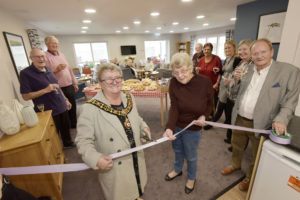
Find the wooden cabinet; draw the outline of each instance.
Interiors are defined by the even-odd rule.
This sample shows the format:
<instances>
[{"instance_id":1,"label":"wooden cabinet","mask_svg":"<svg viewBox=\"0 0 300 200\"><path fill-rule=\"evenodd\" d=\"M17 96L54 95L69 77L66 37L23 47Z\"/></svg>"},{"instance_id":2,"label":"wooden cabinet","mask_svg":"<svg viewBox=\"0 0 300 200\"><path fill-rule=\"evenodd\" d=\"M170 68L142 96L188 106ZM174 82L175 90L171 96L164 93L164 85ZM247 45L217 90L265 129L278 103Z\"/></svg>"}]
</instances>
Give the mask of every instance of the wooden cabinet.
<instances>
[{"instance_id":1,"label":"wooden cabinet","mask_svg":"<svg viewBox=\"0 0 300 200\"><path fill-rule=\"evenodd\" d=\"M20 132L11 136L4 135L0 140L0 167L11 167L34 166L42 165L63 164L65 159L62 149L62 145L58 136L54 122L51 115L51 111L46 111L43 113L38 113L39 123L34 127L30 128L22 124ZM53 173L51 174L21 175L9 177L13 184L37 197L42 196L50 196L54 199L58 200L62 200L62 185L63 173Z\"/></svg>"},{"instance_id":2,"label":"wooden cabinet","mask_svg":"<svg viewBox=\"0 0 300 200\"><path fill-rule=\"evenodd\" d=\"M187 42L178 42L178 52L186 53L190 55L190 47L191 43L189 41Z\"/></svg>"}]
</instances>

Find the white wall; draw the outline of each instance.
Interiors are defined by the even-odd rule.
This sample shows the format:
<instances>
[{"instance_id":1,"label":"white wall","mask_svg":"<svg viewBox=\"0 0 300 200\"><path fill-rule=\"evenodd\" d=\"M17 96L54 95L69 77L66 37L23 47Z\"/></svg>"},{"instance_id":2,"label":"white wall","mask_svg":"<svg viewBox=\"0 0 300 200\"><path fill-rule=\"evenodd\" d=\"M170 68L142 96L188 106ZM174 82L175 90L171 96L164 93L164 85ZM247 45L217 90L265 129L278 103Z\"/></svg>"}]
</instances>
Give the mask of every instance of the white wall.
<instances>
[{"instance_id":1,"label":"white wall","mask_svg":"<svg viewBox=\"0 0 300 200\"><path fill-rule=\"evenodd\" d=\"M31 28L35 28L29 25L28 25L23 21L17 18L3 10L0 9L0 33L1 31L0 40L0 100L4 100L16 98L20 100L24 104L23 100L19 92L19 88L20 86L19 81L16 74L13 63L10 56L4 37L2 33L3 31L15 34L22 36L27 53L29 55L31 48L30 43L25 29ZM39 33L44 34L43 32L39 31Z\"/></svg>"},{"instance_id":2,"label":"white wall","mask_svg":"<svg viewBox=\"0 0 300 200\"><path fill-rule=\"evenodd\" d=\"M71 35L56 35L60 43L60 49L64 54L67 58L71 66L75 67L77 66L73 43L88 42L107 42L108 48L108 53L109 59L116 57L120 60L125 58L129 56L121 56L120 47L122 45L136 45L137 55L135 56L137 61L141 60L139 59L145 60L144 40L169 40L170 44L170 55L172 56L177 50L177 44L180 40L180 34L169 34L158 36L154 36L153 34L149 34L121 35L113 34L111 35L75 35L77 36Z\"/></svg>"},{"instance_id":3,"label":"white wall","mask_svg":"<svg viewBox=\"0 0 300 200\"><path fill-rule=\"evenodd\" d=\"M25 32L26 27L24 22L18 19L2 10L0 10L0 30L1 34L0 37L0 100L16 98L17 94L14 91L14 84L18 92L19 88L19 81L16 74L6 43L4 37L2 33L3 31L13 33L22 36L24 41L27 54L30 50L30 45L28 37L26 31Z\"/></svg>"},{"instance_id":4,"label":"white wall","mask_svg":"<svg viewBox=\"0 0 300 200\"><path fill-rule=\"evenodd\" d=\"M191 40L191 36L196 36L196 37L212 35L216 35L224 33L225 35L226 30L233 29L234 29L234 25L230 26L223 27L210 29L206 30L190 32L182 34L181 35L181 41L189 41Z\"/></svg>"},{"instance_id":5,"label":"white wall","mask_svg":"<svg viewBox=\"0 0 300 200\"><path fill-rule=\"evenodd\" d=\"M299 26L297 21L300 17L300 13L299 11L300 5L300 1L298 0L289 0L289 2L283 30L278 54L277 59L279 61L290 63L294 65L299 68L300 68L300 26ZM298 106L297 106L295 114L300 117L300 98L299 96Z\"/></svg>"}]
</instances>

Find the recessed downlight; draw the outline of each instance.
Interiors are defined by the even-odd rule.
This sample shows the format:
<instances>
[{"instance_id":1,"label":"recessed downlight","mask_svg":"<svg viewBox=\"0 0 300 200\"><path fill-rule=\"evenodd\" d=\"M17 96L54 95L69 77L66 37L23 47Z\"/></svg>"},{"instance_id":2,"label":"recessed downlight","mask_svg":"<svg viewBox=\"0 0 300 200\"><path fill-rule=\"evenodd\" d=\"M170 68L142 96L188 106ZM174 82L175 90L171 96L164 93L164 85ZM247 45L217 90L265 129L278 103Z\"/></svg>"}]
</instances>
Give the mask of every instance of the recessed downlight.
<instances>
[{"instance_id":1,"label":"recessed downlight","mask_svg":"<svg viewBox=\"0 0 300 200\"><path fill-rule=\"evenodd\" d=\"M149 14L152 16L159 16L161 14L158 12L153 12Z\"/></svg>"},{"instance_id":2,"label":"recessed downlight","mask_svg":"<svg viewBox=\"0 0 300 200\"><path fill-rule=\"evenodd\" d=\"M196 16L197 19L201 19L205 17L204 15L200 15Z\"/></svg>"},{"instance_id":3,"label":"recessed downlight","mask_svg":"<svg viewBox=\"0 0 300 200\"><path fill-rule=\"evenodd\" d=\"M121 31L119 30L114 31L117 33L121 33Z\"/></svg>"},{"instance_id":4,"label":"recessed downlight","mask_svg":"<svg viewBox=\"0 0 300 200\"><path fill-rule=\"evenodd\" d=\"M86 33L88 31L82 30L81 33Z\"/></svg>"},{"instance_id":5,"label":"recessed downlight","mask_svg":"<svg viewBox=\"0 0 300 200\"><path fill-rule=\"evenodd\" d=\"M126 26L123 27L124 30L128 30L130 28Z\"/></svg>"},{"instance_id":6,"label":"recessed downlight","mask_svg":"<svg viewBox=\"0 0 300 200\"><path fill-rule=\"evenodd\" d=\"M173 22L172 25L178 25L180 23L178 22Z\"/></svg>"},{"instance_id":7,"label":"recessed downlight","mask_svg":"<svg viewBox=\"0 0 300 200\"><path fill-rule=\"evenodd\" d=\"M85 12L88 13L96 13L96 10L94 9L88 8L90 9L85 9Z\"/></svg>"},{"instance_id":8,"label":"recessed downlight","mask_svg":"<svg viewBox=\"0 0 300 200\"><path fill-rule=\"evenodd\" d=\"M89 20L82 20L83 23L91 23L93 21Z\"/></svg>"},{"instance_id":9,"label":"recessed downlight","mask_svg":"<svg viewBox=\"0 0 300 200\"><path fill-rule=\"evenodd\" d=\"M208 26L209 24L208 23L204 23L203 26Z\"/></svg>"},{"instance_id":10,"label":"recessed downlight","mask_svg":"<svg viewBox=\"0 0 300 200\"><path fill-rule=\"evenodd\" d=\"M229 19L232 21L236 21L236 19L237 18L233 17Z\"/></svg>"},{"instance_id":11,"label":"recessed downlight","mask_svg":"<svg viewBox=\"0 0 300 200\"><path fill-rule=\"evenodd\" d=\"M88 27L86 26L84 26L80 28L87 30L85 29L88 29Z\"/></svg>"},{"instance_id":12,"label":"recessed downlight","mask_svg":"<svg viewBox=\"0 0 300 200\"><path fill-rule=\"evenodd\" d=\"M141 24L141 21L137 20L136 19L133 23L137 25Z\"/></svg>"}]
</instances>

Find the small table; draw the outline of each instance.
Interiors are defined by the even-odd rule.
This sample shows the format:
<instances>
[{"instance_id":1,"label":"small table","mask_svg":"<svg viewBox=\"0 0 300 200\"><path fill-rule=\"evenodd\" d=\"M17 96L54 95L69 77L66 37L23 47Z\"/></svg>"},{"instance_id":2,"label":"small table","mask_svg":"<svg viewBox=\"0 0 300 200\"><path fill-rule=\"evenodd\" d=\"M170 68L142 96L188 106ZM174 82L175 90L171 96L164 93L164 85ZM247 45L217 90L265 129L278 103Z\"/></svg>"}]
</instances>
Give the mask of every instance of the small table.
<instances>
[{"instance_id":1,"label":"small table","mask_svg":"<svg viewBox=\"0 0 300 200\"><path fill-rule=\"evenodd\" d=\"M90 84L93 84L93 79L91 77L87 76L85 77L83 77L77 78L78 83L79 82L84 82L86 86L88 86L87 83L87 81L90 81Z\"/></svg>"},{"instance_id":2,"label":"small table","mask_svg":"<svg viewBox=\"0 0 300 200\"><path fill-rule=\"evenodd\" d=\"M146 89L142 91L136 91L133 89L132 89L126 92L130 92L133 96L137 97L150 98L160 98L161 108L161 126L164 126L164 99L165 97L166 107L165 105L166 111L167 113L168 109L168 103L167 99L168 89L166 88L165 87L163 91L158 89L158 90L151 91L147 90L147 86ZM96 95L100 89L101 88L97 88L94 86L89 86L83 89L84 94L85 92L86 100L88 97L92 97Z\"/></svg>"}]
</instances>

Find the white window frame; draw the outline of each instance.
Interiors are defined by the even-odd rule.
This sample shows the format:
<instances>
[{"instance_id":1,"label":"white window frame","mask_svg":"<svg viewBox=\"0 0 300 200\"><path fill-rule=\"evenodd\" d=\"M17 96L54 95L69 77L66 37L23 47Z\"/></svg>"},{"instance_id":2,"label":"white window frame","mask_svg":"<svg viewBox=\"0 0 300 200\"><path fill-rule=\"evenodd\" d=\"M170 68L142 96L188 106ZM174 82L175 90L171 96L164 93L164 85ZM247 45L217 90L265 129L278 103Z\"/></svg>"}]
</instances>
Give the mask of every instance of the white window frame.
<instances>
[{"instance_id":1,"label":"white window frame","mask_svg":"<svg viewBox=\"0 0 300 200\"><path fill-rule=\"evenodd\" d=\"M216 37L217 39L217 41L216 46L213 46L213 52L216 52L212 54L218 55L223 61L226 58L224 54L224 48L222 52L219 52L218 47L219 42L220 38L220 37L224 36L225 38L225 43L226 41L226 35L225 33L221 33L219 34L204 35L200 35L196 37L193 50L193 52L192 56L195 52L195 47L198 42L199 39L201 39L205 38L205 43L201 43L203 46L206 42L207 44L207 39L212 37Z\"/></svg>"},{"instance_id":2,"label":"white window frame","mask_svg":"<svg viewBox=\"0 0 300 200\"><path fill-rule=\"evenodd\" d=\"M170 41L168 40L144 40L144 44L145 56L145 60L147 59L146 52L146 42L162 41L165 41L166 45L166 50L165 63L169 63L170 61Z\"/></svg>"},{"instance_id":3,"label":"white window frame","mask_svg":"<svg viewBox=\"0 0 300 200\"><path fill-rule=\"evenodd\" d=\"M73 45L73 49L74 53L77 66L81 69L81 67L85 65L87 61L79 62L78 63L77 56L75 48L75 44L89 44L91 52L92 59L93 60L88 62L92 62L94 63L94 67L96 67L100 62L100 60L95 60L93 51L92 46L93 43L104 43L106 44L107 58L107 62L109 62L109 55L108 46L108 42L104 41L98 42L99 41L95 42L74 42Z\"/></svg>"}]
</instances>

